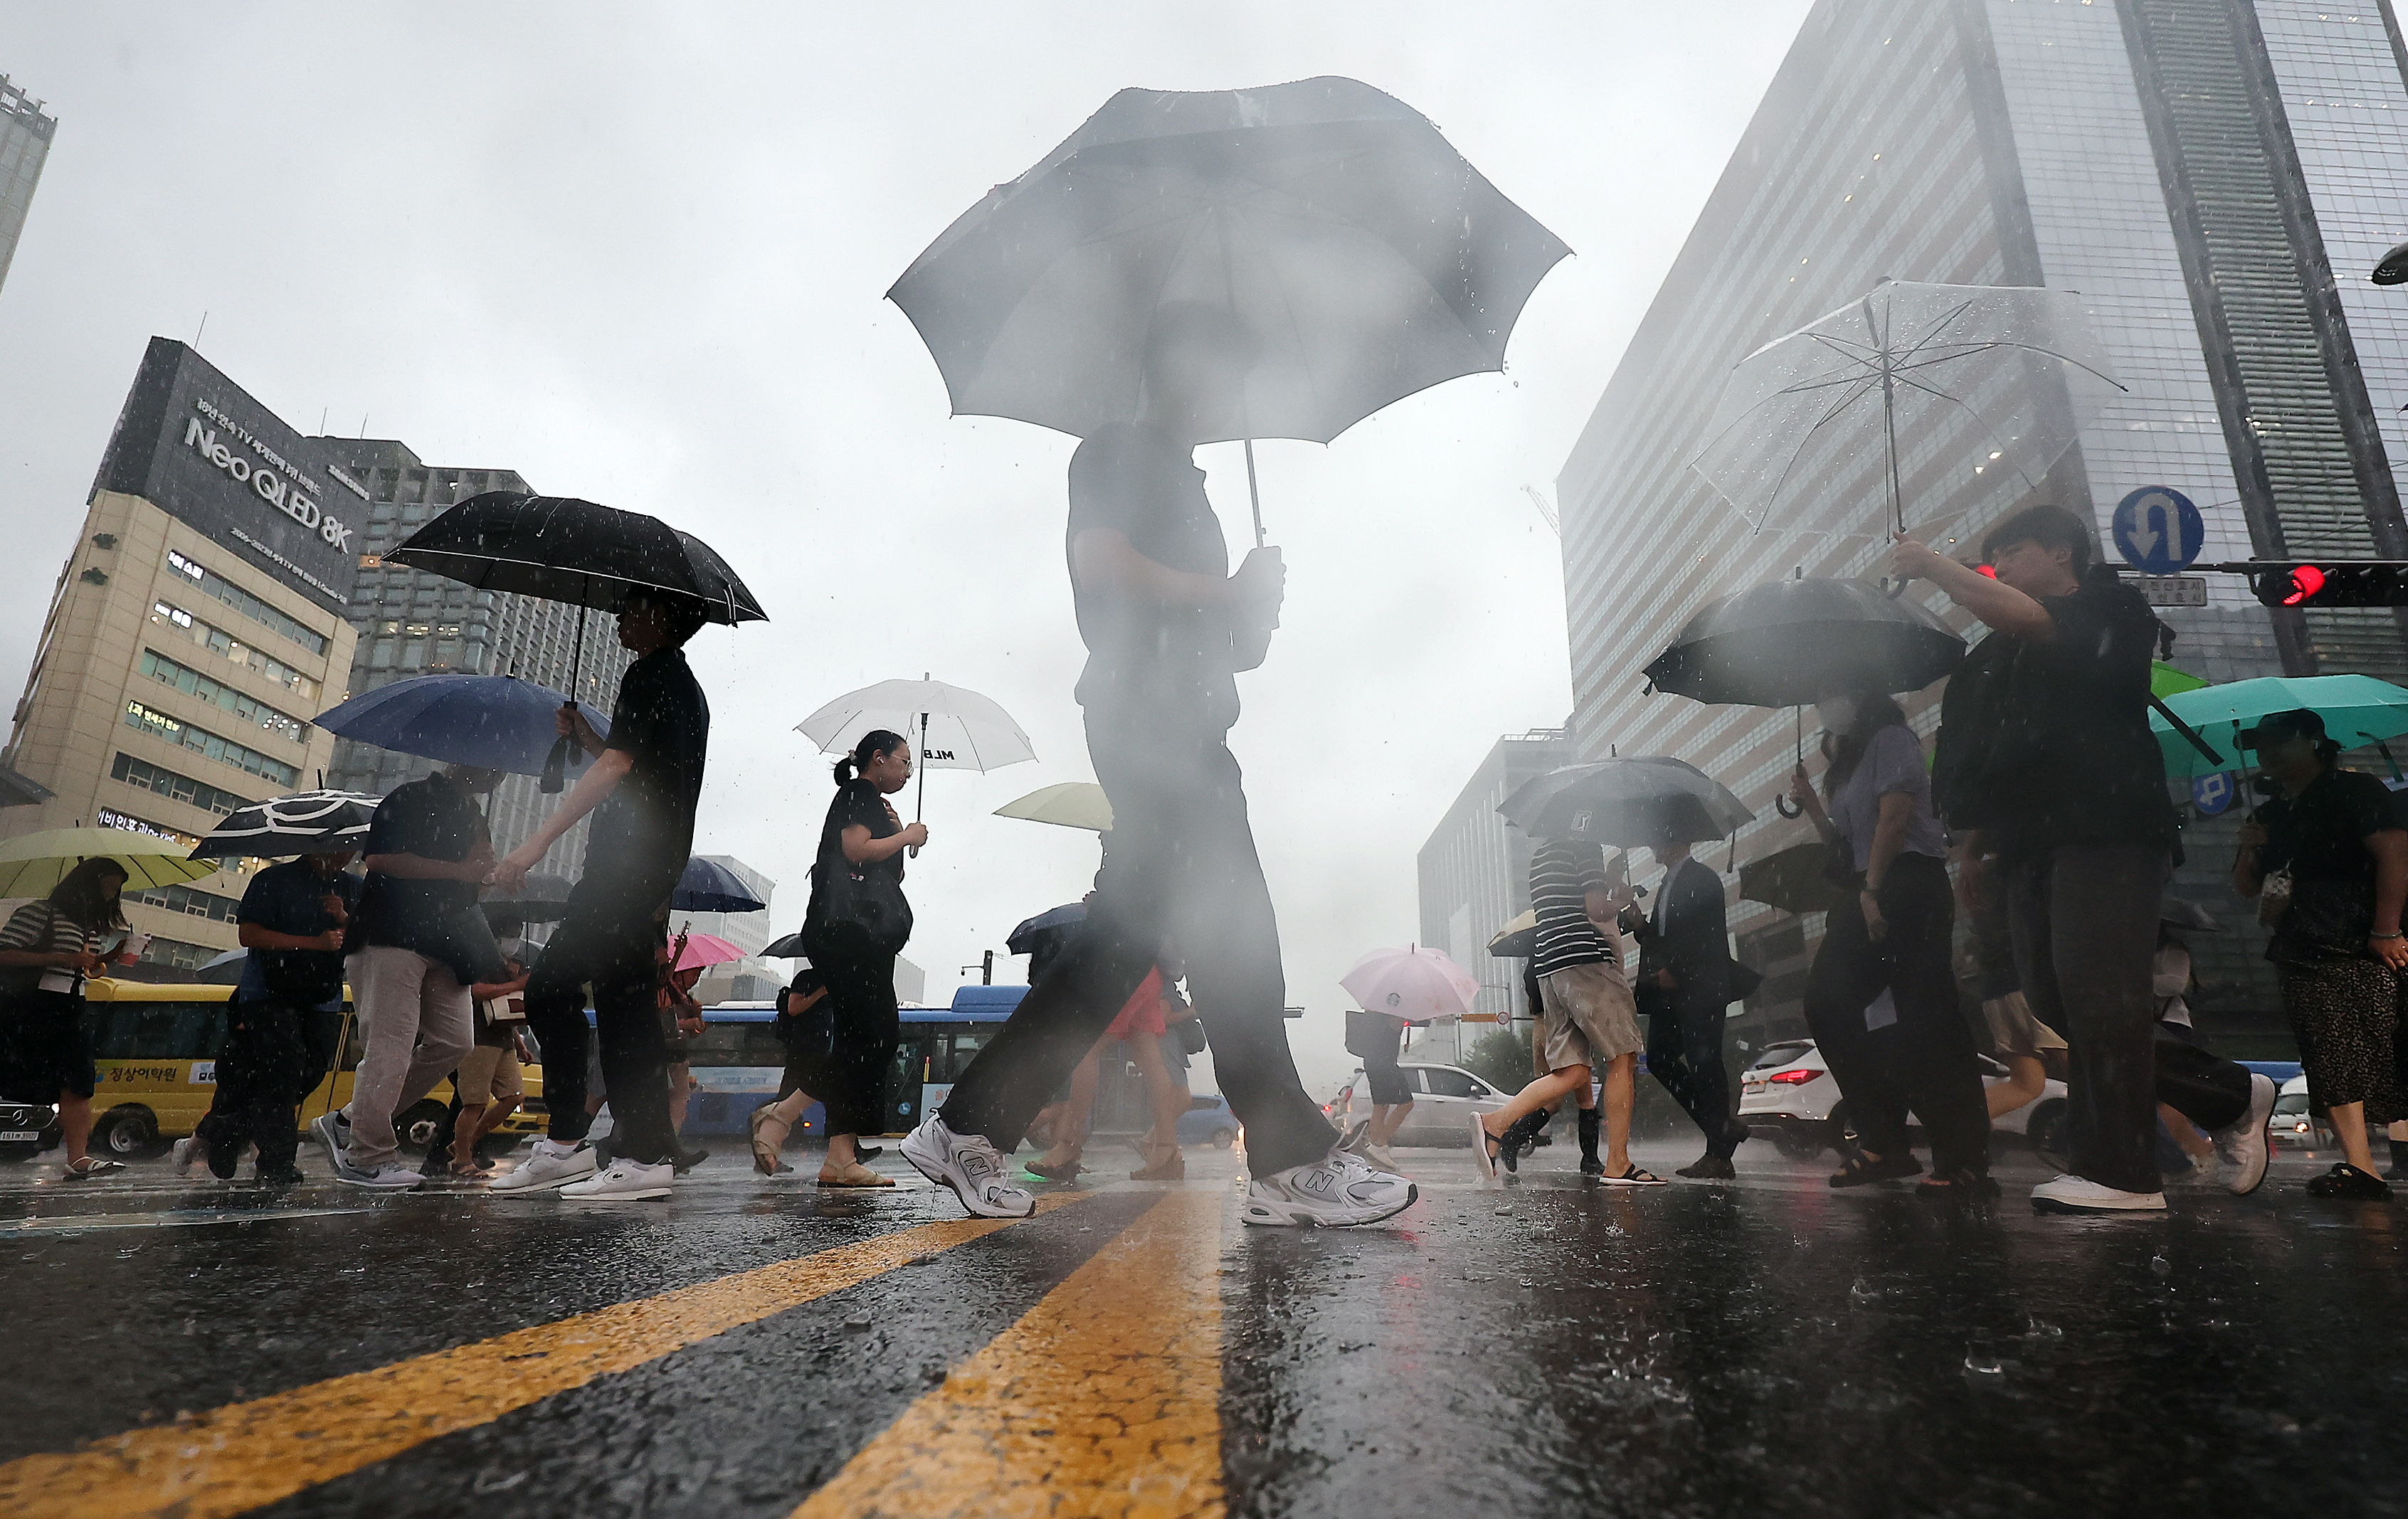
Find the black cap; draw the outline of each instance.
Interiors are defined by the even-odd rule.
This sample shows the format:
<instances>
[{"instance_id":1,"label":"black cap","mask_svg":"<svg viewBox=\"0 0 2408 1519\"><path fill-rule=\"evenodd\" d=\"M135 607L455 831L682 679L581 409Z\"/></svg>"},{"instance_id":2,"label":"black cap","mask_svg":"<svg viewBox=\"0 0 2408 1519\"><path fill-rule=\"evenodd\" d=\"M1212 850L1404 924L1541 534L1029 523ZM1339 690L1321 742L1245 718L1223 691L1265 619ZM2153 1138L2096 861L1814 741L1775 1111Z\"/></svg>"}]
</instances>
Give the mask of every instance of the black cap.
<instances>
[{"instance_id":1,"label":"black cap","mask_svg":"<svg viewBox=\"0 0 2408 1519\"><path fill-rule=\"evenodd\" d=\"M2260 750L2291 738L2301 737L2321 740L2327 737L2323 718L2313 709L2298 709L2266 715L2253 727L2240 731L2235 741L2239 748Z\"/></svg>"}]
</instances>

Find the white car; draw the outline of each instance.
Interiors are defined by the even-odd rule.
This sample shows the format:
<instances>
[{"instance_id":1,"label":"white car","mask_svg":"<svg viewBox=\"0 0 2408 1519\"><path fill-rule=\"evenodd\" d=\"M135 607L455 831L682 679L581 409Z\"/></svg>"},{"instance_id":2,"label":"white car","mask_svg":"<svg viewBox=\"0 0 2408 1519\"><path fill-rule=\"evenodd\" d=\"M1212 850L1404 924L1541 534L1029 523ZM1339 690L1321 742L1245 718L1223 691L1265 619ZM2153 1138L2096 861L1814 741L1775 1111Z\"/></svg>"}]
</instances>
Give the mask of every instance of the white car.
<instances>
[{"instance_id":1,"label":"white car","mask_svg":"<svg viewBox=\"0 0 2408 1519\"><path fill-rule=\"evenodd\" d=\"M1811 1039L1772 1044L1742 1075L1740 1116L1757 1134L1770 1138L1786 1156L1810 1160L1827 1148L1842 1151L1848 1133L1846 1107L1816 1045ZM1992 1121L1992 1130L2023 1135L2049 1164L2062 1166L2068 1113L2065 1083L2053 1078L2045 1080L2038 1098ZM2007 1081L2007 1068L1985 1055L1978 1057L1985 1086Z\"/></svg>"},{"instance_id":2,"label":"white car","mask_svg":"<svg viewBox=\"0 0 2408 1519\"><path fill-rule=\"evenodd\" d=\"M1468 1070L1450 1065L1398 1062L1414 1103L1392 1141L1392 1146L1469 1147L1469 1114L1495 1111L1510 1101L1512 1094L1504 1093ZM1367 1080L1359 1068L1348 1085L1324 1110L1347 1134L1371 1118L1372 1109Z\"/></svg>"}]
</instances>

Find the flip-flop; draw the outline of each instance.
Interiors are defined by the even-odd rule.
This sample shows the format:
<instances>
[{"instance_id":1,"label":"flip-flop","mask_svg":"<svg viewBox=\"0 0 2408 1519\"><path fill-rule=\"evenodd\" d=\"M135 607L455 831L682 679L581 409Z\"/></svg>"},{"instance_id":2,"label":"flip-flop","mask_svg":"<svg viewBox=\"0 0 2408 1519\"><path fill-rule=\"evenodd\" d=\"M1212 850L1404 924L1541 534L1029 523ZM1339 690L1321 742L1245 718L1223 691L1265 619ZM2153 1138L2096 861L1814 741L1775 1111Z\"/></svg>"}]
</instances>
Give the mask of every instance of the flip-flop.
<instances>
[{"instance_id":1,"label":"flip-flop","mask_svg":"<svg viewBox=\"0 0 2408 1519\"><path fill-rule=\"evenodd\" d=\"M80 1164L69 1163L64 1168L64 1178L70 1180L79 1180L127 1168L123 1163L109 1159L87 1155Z\"/></svg>"},{"instance_id":2,"label":"flip-flop","mask_svg":"<svg viewBox=\"0 0 2408 1519\"><path fill-rule=\"evenodd\" d=\"M1481 1114L1469 1115L1472 1135L1472 1147L1475 1158L1483 1176L1484 1185L1493 1186L1498 1183L1498 1159L1501 1149L1501 1139L1485 1129Z\"/></svg>"},{"instance_id":3,"label":"flip-flop","mask_svg":"<svg viewBox=\"0 0 2408 1519\"><path fill-rule=\"evenodd\" d=\"M1601 1183L1609 1185L1666 1185L1663 1180L1639 1167L1633 1161L1623 1175L1617 1176L1599 1174L1598 1179Z\"/></svg>"}]
</instances>

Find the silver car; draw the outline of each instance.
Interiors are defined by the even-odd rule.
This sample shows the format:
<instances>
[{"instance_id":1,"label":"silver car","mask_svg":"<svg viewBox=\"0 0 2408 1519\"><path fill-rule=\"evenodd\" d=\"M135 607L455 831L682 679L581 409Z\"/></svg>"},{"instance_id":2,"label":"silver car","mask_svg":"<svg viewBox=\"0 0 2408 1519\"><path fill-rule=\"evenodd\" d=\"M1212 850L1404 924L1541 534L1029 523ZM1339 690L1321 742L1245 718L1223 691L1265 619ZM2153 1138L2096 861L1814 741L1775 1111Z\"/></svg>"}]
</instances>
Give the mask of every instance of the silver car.
<instances>
[{"instance_id":1,"label":"silver car","mask_svg":"<svg viewBox=\"0 0 2408 1519\"><path fill-rule=\"evenodd\" d=\"M1469 1147L1468 1115L1493 1112L1510 1101L1512 1094L1504 1093L1468 1070L1450 1065L1398 1062L1414 1102L1391 1143L1396 1146ZM1329 1113L1348 1134L1371 1118L1372 1109L1367 1078L1359 1068L1344 1092L1329 1105Z\"/></svg>"},{"instance_id":2,"label":"silver car","mask_svg":"<svg viewBox=\"0 0 2408 1519\"><path fill-rule=\"evenodd\" d=\"M1810 1160L1828 1147L1842 1151L1849 1130L1845 1105L1819 1051L1812 1040L1797 1040L1769 1045L1741 1077L1740 1116L1757 1134L1771 1139L1784 1154L1795 1159ZM1992 1132L2022 1135L2046 1162L2061 1168L2068 1111L2065 1084L2049 1077L2035 1099L1991 1121ZM1985 1087L2008 1080L2007 1068L1985 1054L1976 1058Z\"/></svg>"}]
</instances>

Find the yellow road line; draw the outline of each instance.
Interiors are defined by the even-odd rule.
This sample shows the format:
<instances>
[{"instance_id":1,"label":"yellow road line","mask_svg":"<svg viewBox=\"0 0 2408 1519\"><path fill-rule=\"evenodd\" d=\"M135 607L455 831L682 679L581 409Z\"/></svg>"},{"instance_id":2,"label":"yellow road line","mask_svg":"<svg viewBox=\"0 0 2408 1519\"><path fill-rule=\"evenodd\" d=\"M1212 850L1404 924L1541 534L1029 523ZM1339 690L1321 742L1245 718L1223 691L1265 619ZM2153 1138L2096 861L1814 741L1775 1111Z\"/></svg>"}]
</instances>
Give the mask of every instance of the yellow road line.
<instances>
[{"instance_id":1,"label":"yellow road line","mask_svg":"<svg viewBox=\"0 0 2408 1519\"><path fill-rule=\"evenodd\" d=\"M486 1424L511 1412L876 1277L921 1255L976 1240L1014 1221L966 1219L925 1225L214 1411L191 1421L105 1438L71 1454L29 1455L0 1466L0 1512L16 1519L122 1519L148 1515L189 1519L234 1515L361 1469L449 1433ZM1039 1198L1040 1212L1074 1199L1062 1196Z\"/></svg>"},{"instance_id":2,"label":"yellow road line","mask_svg":"<svg viewBox=\"0 0 2408 1519\"><path fill-rule=\"evenodd\" d=\"M938 1519L941 1516L1224 1516L1219 1400L1222 1354L1217 1272L1224 1201L1217 1190L1170 1193L939 1387L926 1396L794 1512L792 1519L880 1516Z\"/></svg>"}]
</instances>

